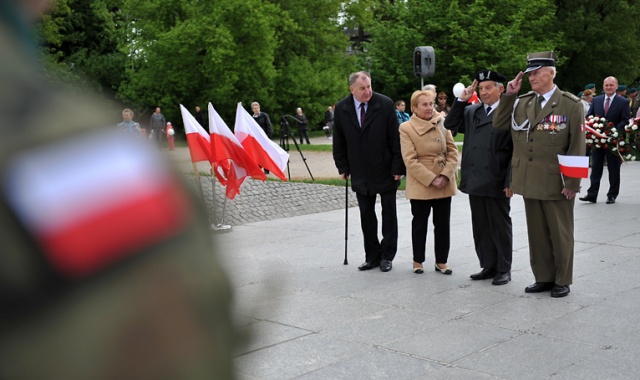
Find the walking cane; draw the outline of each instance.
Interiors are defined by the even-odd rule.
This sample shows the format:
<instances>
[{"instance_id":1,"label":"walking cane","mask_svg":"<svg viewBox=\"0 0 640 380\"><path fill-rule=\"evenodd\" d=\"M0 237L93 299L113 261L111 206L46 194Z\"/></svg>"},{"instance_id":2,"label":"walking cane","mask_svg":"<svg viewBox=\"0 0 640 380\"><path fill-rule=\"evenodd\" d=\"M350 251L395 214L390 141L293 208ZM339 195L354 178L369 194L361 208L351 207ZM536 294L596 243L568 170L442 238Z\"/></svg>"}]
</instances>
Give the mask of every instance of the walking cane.
<instances>
[{"instance_id":1,"label":"walking cane","mask_svg":"<svg viewBox=\"0 0 640 380\"><path fill-rule=\"evenodd\" d=\"M345 180L345 248L344 265L348 265L347 253L348 231L348 198L349 194L348 183L348 176Z\"/></svg>"}]
</instances>

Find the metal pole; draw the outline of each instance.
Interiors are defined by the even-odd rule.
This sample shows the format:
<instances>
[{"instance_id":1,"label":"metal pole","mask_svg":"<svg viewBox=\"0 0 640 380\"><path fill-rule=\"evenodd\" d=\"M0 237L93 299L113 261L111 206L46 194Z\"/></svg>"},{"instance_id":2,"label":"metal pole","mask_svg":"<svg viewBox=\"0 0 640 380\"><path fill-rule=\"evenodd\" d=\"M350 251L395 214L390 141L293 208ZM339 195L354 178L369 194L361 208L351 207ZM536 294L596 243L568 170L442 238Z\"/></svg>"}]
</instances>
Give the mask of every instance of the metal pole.
<instances>
[{"instance_id":1,"label":"metal pole","mask_svg":"<svg viewBox=\"0 0 640 380\"><path fill-rule=\"evenodd\" d=\"M348 252L348 198L349 194L348 181L348 176L345 180L345 247L344 260L343 264L348 266L347 250Z\"/></svg>"}]
</instances>

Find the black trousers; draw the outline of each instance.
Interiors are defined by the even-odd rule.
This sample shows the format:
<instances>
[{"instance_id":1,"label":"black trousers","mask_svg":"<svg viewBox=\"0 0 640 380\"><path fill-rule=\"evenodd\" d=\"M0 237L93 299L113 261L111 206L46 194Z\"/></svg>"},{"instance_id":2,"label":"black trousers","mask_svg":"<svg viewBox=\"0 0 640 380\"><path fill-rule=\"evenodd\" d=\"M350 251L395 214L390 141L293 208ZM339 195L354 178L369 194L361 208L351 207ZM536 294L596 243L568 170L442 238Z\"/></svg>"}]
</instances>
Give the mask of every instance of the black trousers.
<instances>
[{"instance_id":1,"label":"black trousers","mask_svg":"<svg viewBox=\"0 0 640 380\"><path fill-rule=\"evenodd\" d=\"M587 191L587 195L593 198L597 198L603 173L603 169L605 158L607 163L607 169L609 173L609 189L606 197L617 198L620 186L620 173L621 161L620 157L603 148L599 148L597 149L593 149L591 154L592 160L592 171L590 177L591 185Z\"/></svg>"},{"instance_id":2,"label":"black trousers","mask_svg":"<svg viewBox=\"0 0 640 380\"><path fill-rule=\"evenodd\" d=\"M447 263L450 245L450 225L451 203L451 197L446 198L425 200L418 200L414 199L410 200L411 206L411 211L413 216L412 223L412 237L413 259L415 262L422 263L425 261L425 256L428 225L428 220L432 209L433 211L434 240L435 258L435 263Z\"/></svg>"},{"instance_id":3,"label":"black trousers","mask_svg":"<svg viewBox=\"0 0 640 380\"><path fill-rule=\"evenodd\" d=\"M481 268L491 268L496 269L500 272L507 272L511 270L513 246L512 227L512 221L510 217L510 198L497 198L482 196L469 195L469 199L472 219L472 228L475 248L480 264Z\"/></svg>"},{"instance_id":4,"label":"black trousers","mask_svg":"<svg viewBox=\"0 0 640 380\"><path fill-rule=\"evenodd\" d=\"M308 131L307 129L299 129L299 136L300 144L303 144L303 139L306 139L307 144L310 144L309 138Z\"/></svg>"},{"instance_id":5,"label":"black trousers","mask_svg":"<svg viewBox=\"0 0 640 380\"><path fill-rule=\"evenodd\" d=\"M356 193L360 212L361 224L364 238L365 260L368 262L380 261L382 259L392 261L397 253L398 227L396 205L396 189L384 193L380 193L382 210L382 242L378 238L378 221L375 210L376 198L376 194L371 195Z\"/></svg>"}]
</instances>

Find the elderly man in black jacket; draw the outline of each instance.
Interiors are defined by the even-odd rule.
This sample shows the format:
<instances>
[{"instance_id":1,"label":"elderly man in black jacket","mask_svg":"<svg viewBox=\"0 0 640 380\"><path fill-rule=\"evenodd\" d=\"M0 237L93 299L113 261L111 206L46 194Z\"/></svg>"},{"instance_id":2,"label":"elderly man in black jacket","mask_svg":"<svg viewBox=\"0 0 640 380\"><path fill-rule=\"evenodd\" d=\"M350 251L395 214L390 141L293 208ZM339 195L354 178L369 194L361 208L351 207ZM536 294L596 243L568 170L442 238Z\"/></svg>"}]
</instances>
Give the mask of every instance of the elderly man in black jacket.
<instances>
[{"instance_id":1,"label":"elderly man in black jacket","mask_svg":"<svg viewBox=\"0 0 640 380\"><path fill-rule=\"evenodd\" d=\"M351 94L337 103L334 112L334 128L333 155L336 166L343 179L352 178L352 189L356 192L361 218L361 225L364 237L365 261L358 269L367 270L380 266L382 272L390 271L397 249L398 230L396 208L396 193L399 182L405 171L400 149L398 123L393 102L390 98L372 91L370 75L366 72L358 72L350 75L349 82ZM382 209L382 242L378 238L378 222L375 211L376 194L380 194Z\"/></svg>"},{"instance_id":2,"label":"elderly man in black jacket","mask_svg":"<svg viewBox=\"0 0 640 380\"><path fill-rule=\"evenodd\" d=\"M498 107L506 78L496 71L485 70L476 74L474 83L464 90L462 95L455 100L445 121L445 128L464 134L464 151L462 157L460 190L468 194L471 210L473 235L475 248L482 270L470 276L474 280L493 278L493 285L503 285L509 283L512 258L512 222L510 216L510 198L512 194L509 188L509 166L514 148L509 130L497 130L492 126L493 111ZM482 102L471 106L467 102L475 91L477 85Z\"/></svg>"}]
</instances>

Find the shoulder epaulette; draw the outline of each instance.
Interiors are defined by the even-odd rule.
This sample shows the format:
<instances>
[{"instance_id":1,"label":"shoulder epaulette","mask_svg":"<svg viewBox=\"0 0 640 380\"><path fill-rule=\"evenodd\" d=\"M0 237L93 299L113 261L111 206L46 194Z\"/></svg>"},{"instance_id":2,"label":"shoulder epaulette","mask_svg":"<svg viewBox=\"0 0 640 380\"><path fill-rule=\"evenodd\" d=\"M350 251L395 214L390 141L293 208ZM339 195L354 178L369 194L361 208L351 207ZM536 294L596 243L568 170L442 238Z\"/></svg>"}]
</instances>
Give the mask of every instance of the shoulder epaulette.
<instances>
[{"instance_id":1,"label":"shoulder epaulette","mask_svg":"<svg viewBox=\"0 0 640 380\"><path fill-rule=\"evenodd\" d=\"M580 102L578 101L582 100L575 95L569 92L563 92L563 95L569 98L575 102Z\"/></svg>"},{"instance_id":2,"label":"shoulder epaulette","mask_svg":"<svg viewBox=\"0 0 640 380\"><path fill-rule=\"evenodd\" d=\"M535 95L535 92L531 91L527 93L522 95L518 96L518 98L530 97Z\"/></svg>"}]
</instances>

